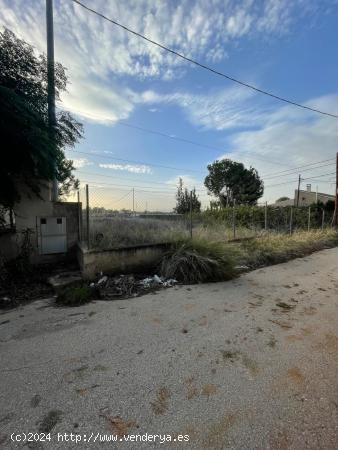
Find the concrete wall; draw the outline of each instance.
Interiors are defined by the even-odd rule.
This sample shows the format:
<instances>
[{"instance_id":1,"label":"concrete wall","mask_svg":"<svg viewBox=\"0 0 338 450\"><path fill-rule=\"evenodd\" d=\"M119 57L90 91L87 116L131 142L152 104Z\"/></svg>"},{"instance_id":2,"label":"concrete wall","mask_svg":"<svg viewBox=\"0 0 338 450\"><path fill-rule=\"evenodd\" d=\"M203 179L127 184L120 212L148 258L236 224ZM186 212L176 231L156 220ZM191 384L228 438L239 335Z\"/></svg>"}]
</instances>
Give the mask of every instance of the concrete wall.
<instances>
[{"instance_id":1,"label":"concrete wall","mask_svg":"<svg viewBox=\"0 0 338 450\"><path fill-rule=\"evenodd\" d=\"M318 193L311 191L303 190L299 190L299 206L309 206L317 202L321 202L325 204L330 200L335 200L335 197L333 195L322 193ZM275 203L275 206L282 206L280 207L289 206L296 206L297 202L298 190L295 190L295 195L293 199L285 200Z\"/></svg>"},{"instance_id":2,"label":"concrete wall","mask_svg":"<svg viewBox=\"0 0 338 450\"><path fill-rule=\"evenodd\" d=\"M330 200L335 200L335 198L333 195L322 193L317 193L312 191L300 190L299 193L299 206L309 206L314 203L319 202L321 202L325 204ZM295 203L294 203L296 206L297 200L298 190L295 190Z\"/></svg>"},{"instance_id":3,"label":"concrete wall","mask_svg":"<svg viewBox=\"0 0 338 450\"><path fill-rule=\"evenodd\" d=\"M32 231L30 236L32 251L31 259L33 263L39 263L57 261L61 259L72 257L76 258L76 247L79 236L79 206L77 202L51 202L51 188L50 183L44 183L41 187L41 191L39 197L30 192L26 189L22 188L21 198L19 203L15 205L13 209L15 217L15 227L16 233L7 233L0 235L0 253L8 260L15 258L19 253L22 240L22 231L28 228ZM38 236L41 217L66 217L67 229L67 254L43 255L39 254Z\"/></svg>"},{"instance_id":4,"label":"concrete wall","mask_svg":"<svg viewBox=\"0 0 338 450\"><path fill-rule=\"evenodd\" d=\"M67 246L68 252L76 256L77 244L79 240L80 235L79 222L80 217L79 210L82 206L76 202L54 202L53 205L53 212L52 216L57 217L66 217L67 223Z\"/></svg>"},{"instance_id":5,"label":"concrete wall","mask_svg":"<svg viewBox=\"0 0 338 450\"><path fill-rule=\"evenodd\" d=\"M80 246L78 248L78 261L83 275L89 279L93 279L97 273L102 272L110 274L115 274L135 272L144 273L156 267L161 257L168 248L170 244L162 243L163 244L141 245L100 251L94 250L88 250Z\"/></svg>"}]
</instances>

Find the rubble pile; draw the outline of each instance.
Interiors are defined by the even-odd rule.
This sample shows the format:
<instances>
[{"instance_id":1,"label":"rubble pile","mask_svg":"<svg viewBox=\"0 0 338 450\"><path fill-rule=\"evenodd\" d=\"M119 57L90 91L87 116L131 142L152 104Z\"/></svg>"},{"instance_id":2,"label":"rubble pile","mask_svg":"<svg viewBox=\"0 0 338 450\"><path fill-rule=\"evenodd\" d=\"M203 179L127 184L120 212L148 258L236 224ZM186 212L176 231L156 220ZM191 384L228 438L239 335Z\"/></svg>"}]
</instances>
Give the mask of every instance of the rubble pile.
<instances>
[{"instance_id":1,"label":"rubble pile","mask_svg":"<svg viewBox=\"0 0 338 450\"><path fill-rule=\"evenodd\" d=\"M165 279L156 275L144 278L137 278L133 275L121 275L112 277L104 276L101 275L97 282L90 283L91 288L99 290L101 298L126 298L135 297L153 290L157 290L161 288L173 287L177 282L175 279Z\"/></svg>"}]
</instances>

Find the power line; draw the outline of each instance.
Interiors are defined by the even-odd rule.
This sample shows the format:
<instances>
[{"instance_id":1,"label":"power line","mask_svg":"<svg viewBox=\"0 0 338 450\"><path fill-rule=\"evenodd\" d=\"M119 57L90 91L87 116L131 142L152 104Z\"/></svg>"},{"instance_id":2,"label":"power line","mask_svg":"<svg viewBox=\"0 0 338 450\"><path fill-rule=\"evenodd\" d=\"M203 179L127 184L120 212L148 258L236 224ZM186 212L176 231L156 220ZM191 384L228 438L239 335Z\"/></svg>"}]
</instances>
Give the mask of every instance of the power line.
<instances>
[{"instance_id":1,"label":"power line","mask_svg":"<svg viewBox=\"0 0 338 450\"><path fill-rule=\"evenodd\" d=\"M80 150L66 149L69 151L76 153L87 155L93 157L99 157L103 158L131 163L150 166L151 167L156 167L168 169L173 170L198 173L206 175L206 171L202 171L184 168L180 168L171 166L167 166L143 161L139 161L120 158L110 156L100 153L95 153L79 151ZM293 170L297 170L310 165L311 164L306 165L288 169L288 171L284 171L286 175L291 175L297 172L290 172ZM314 170L318 168L323 167L329 166L332 164L327 164L329 165L324 165L316 167L309 169L305 169L302 171ZM261 178L265 179L278 178L279 176L272 176L266 175L268 176L261 176ZM312 165L321 163L330 160L325 160L312 163Z\"/></svg>"},{"instance_id":2,"label":"power line","mask_svg":"<svg viewBox=\"0 0 338 450\"><path fill-rule=\"evenodd\" d=\"M338 118L338 115L322 111L279 96L237 79L190 58L170 48L147 37L112 19L85 5L77 0L71 0L75 3L90 12L136 36L176 56L216 75L217 75L262 94L266 95L275 99L292 105L297 107L317 113L335 118Z\"/></svg>"},{"instance_id":3,"label":"power line","mask_svg":"<svg viewBox=\"0 0 338 450\"><path fill-rule=\"evenodd\" d=\"M117 203L118 203L129 195L131 195L129 194L133 191L130 190L128 193L123 196L118 200L113 202L113 205Z\"/></svg>"},{"instance_id":4,"label":"power line","mask_svg":"<svg viewBox=\"0 0 338 450\"><path fill-rule=\"evenodd\" d=\"M175 135L171 135L160 131L142 127L138 125L133 124L129 122L121 121L115 121L111 120L114 124L136 129L140 131L156 135L173 140L186 143L210 150L213 150L227 154L226 150L219 147L213 146L208 144L204 144L181 137ZM289 165L279 161L271 160L270 158L262 157L256 155L254 156L249 152L243 151L239 151L238 154L250 154L250 157L254 160L266 162L280 166L284 166L289 167ZM87 112L77 109L73 108L65 109L72 112L86 116ZM58 102L58 106L63 106L61 102ZM229 160L231 156L231 152L228 158ZM100 118L98 115L94 117Z\"/></svg>"},{"instance_id":5,"label":"power line","mask_svg":"<svg viewBox=\"0 0 338 450\"><path fill-rule=\"evenodd\" d=\"M283 185L288 184L294 183L298 181L297 179L293 180L290 180L283 182L271 185L264 186L264 189L267 188ZM316 178L318 178L326 176L335 174L335 172L331 172L331 173L322 174L320 175L316 175ZM309 178L303 178L300 180L304 181L308 180L312 180L312 177L307 177Z\"/></svg>"},{"instance_id":6,"label":"power line","mask_svg":"<svg viewBox=\"0 0 338 450\"><path fill-rule=\"evenodd\" d=\"M191 169L183 168L179 168L171 166L168 166L157 164L132 160L114 157L106 155L104 155L101 153L92 153L80 151L79 150L67 149L67 151L71 151L76 153L88 155L93 157L97 156L103 158L120 161L137 164L150 166L153 167L158 167L173 170L201 173L205 174L205 172Z\"/></svg>"},{"instance_id":7,"label":"power line","mask_svg":"<svg viewBox=\"0 0 338 450\"><path fill-rule=\"evenodd\" d=\"M308 167L313 165L322 163L330 161L334 161L334 158L330 158L330 159L323 160L312 163L307 164L296 167L291 168L287 170L280 171L271 173L272 174L265 175L267 176L262 175L262 177L265 177L271 175L275 175L291 171L292 170L296 170L301 169L305 167Z\"/></svg>"},{"instance_id":8,"label":"power line","mask_svg":"<svg viewBox=\"0 0 338 450\"><path fill-rule=\"evenodd\" d=\"M129 194L133 190L127 189L131 187L132 186L126 185L119 185L111 183L103 182L98 182L90 180L82 180L82 182L88 184L92 188L98 187L107 186L115 191L128 191ZM161 195L159 196L166 197L175 198L175 191L167 191L147 190L143 188L145 187L140 187L141 189L140 190L138 186L134 186L138 189L135 189L135 193L140 192L150 194ZM211 197L205 192L204 192L198 194L199 199L200 198L202 197L207 198ZM123 187L121 188L118 186L127 186L127 188ZM95 184L97 184L100 186L95 186Z\"/></svg>"},{"instance_id":9,"label":"power line","mask_svg":"<svg viewBox=\"0 0 338 450\"><path fill-rule=\"evenodd\" d=\"M317 178L320 178L321 177L335 174L337 172L330 172L332 173L328 173L314 176ZM308 180L313 178L311 177L307 177L309 178L302 178L302 180Z\"/></svg>"},{"instance_id":10,"label":"power line","mask_svg":"<svg viewBox=\"0 0 338 450\"><path fill-rule=\"evenodd\" d=\"M153 193L176 194L176 190L175 189L161 190L152 190L152 186L141 186L125 184L119 184L103 182L99 181L89 180L83 180L81 181L89 184L90 183L101 185L106 185L115 187L119 188L120 186L130 188L137 188L138 190L139 191ZM204 195L207 195L204 190L196 190L196 192L202 192L206 194Z\"/></svg>"},{"instance_id":11,"label":"power line","mask_svg":"<svg viewBox=\"0 0 338 450\"><path fill-rule=\"evenodd\" d=\"M102 174L95 172L89 172L83 171L80 169L75 169L82 174L97 176L113 179L118 179L130 181L138 183L147 183L148 181L136 180L132 178L126 177L118 177L114 175L108 175ZM174 183L168 183L152 181L149 181L152 184L156 184L168 186L172 186L177 188L178 185Z\"/></svg>"},{"instance_id":12,"label":"power line","mask_svg":"<svg viewBox=\"0 0 338 450\"><path fill-rule=\"evenodd\" d=\"M272 187L274 187L282 185L290 184L294 183L298 181L297 179L293 180L288 180L288 181L275 184L264 186L264 189Z\"/></svg>"},{"instance_id":13,"label":"power line","mask_svg":"<svg viewBox=\"0 0 338 450\"><path fill-rule=\"evenodd\" d=\"M283 173L285 174L267 176L263 177L262 175L262 178L267 179L284 177L285 176L296 174L299 172L297 171L292 171L294 172L289 171L288 173ZM300 170L303 172L311 171L319 169L319 168L332 166L332 164L326 164L315 167L314 167L302 169ZM297 169L299 169L298 167Z\"/></svg>"}]
</instances>

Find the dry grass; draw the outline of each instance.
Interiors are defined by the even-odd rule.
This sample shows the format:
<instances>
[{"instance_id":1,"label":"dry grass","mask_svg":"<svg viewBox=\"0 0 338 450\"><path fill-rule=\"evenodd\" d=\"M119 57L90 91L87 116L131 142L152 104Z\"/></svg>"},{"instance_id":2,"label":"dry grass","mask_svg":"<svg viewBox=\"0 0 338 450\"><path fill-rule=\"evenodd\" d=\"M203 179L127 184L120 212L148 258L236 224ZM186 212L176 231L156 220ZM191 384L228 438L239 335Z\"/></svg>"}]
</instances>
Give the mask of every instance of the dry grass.
<instances>
[{"instance_id":1,"label":"dry grass","mask_svg":"<svg viewBox=\"0 0 338 450\"><path fill-rule=\"evenodd\" d=\"M160 271L161 275L167 278L174 278L181 282L189 284L231 279L235 276L235 261L233 249L222 244L205 239L194 237L192 240L188 239L174 243L171 248L164 256L160 265Z\"/></svg>"},{"instance_id":2,"label":"dry grass","mask_svg":"<svg viewBox=\"0 0 338 450\"><path fill-rule=\"evenodd\" d=\"M212 241L223 242L227 242L234 239L234 238L239 239L248 238L262 235L264 233L260 230L256 230L252 228L242 227L236 227L236 232L234 236L233 228L224 225L224 224L217 222L213 223L215 224L201 225L198 226L193 229L193 235L198 238L207 239Z\"/></svg>"},{"instance_id":3,"label":"dry grass","mask_svg":"<svg viewBox=\"0 0 338 450\"><path fill-rule=\"evenodd\" d=\"M164 219L147 219L136 217L113 217L92 220L90 226L90 235L92 247L102 249L142 244L150 244L164 242L174 242L180 239L188 238L190 234L189 227L189 221L185 219L168 220ZM226 242L234 238L233 229L217 221L212 224L194 224L193 231L193 236L198 239L205 239L217 242ZM261 231L250 228L240 227L236 227L236 238L242 238L253 237L261 234Z\"/></svg>"},{"instance_id":4,"label":"dry grass","mask_svg":"<svg viewBox=\"0 0 338 450\"><path fill-rule=\"evenodd\" d=\"M151 219L146 219L135 217L127 217L125 218L117 217L106 219L94 220L90 225L90 235L92 247L103 249L133 245L144 244L150 244L164 242L171 242L188 236L188 231L186 222L179 220Z\"/></svg>"},{"instance_id":5,"label":"dry grass","mask_svg":"<svg viewBox=\"0 0 338 450\"><path fill-rule=\"evenodd\" d=\"M338 246L338 235L335 229L328 229L326 230L302 231L296 232L292 235L280 234L268 234L252 240L244 242L240 244L240 255L241 263L253 268L284 262L294 258L301 257L324 248Z\"/></svg>"}]
</instances>

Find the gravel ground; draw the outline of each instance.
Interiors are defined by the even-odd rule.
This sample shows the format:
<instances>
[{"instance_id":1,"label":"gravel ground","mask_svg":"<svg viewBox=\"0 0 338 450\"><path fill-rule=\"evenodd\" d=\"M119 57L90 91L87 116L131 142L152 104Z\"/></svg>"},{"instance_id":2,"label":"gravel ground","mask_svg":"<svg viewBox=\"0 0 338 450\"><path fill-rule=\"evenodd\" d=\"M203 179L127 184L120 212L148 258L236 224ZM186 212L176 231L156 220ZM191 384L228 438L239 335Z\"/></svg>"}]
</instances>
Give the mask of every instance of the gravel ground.
<instances>
[{"instance_id":1,"label":"gravel ground","mask_svg":"<svg viewBox=\"0 0 338 450\"><path fill-rule=\"evenodd\" d=\"M338 249L328 249L304 258L249 273L229 282L170 288L138 298L108 302L100 301L77 308L54 308L51 299L40 300L0 315L0 444L3 448L64 449L73 448L90 449L113 448L130 449L157 448L218 449L251 449L338 450ZM169 435L177 442L156 443L128 442L101 443L92 441L91 433L123 436L152 434ZM46 433L51 431L51 442L11 443L11 433ZM79 443L58 441L62 433L78 435ZM189 435L189 442L178 442L178 435Z\"/></svg>"}]
</instances>

